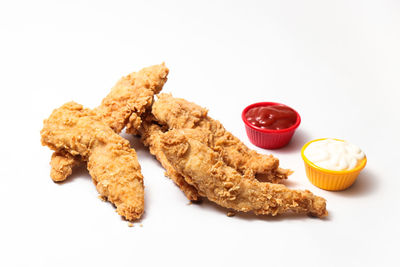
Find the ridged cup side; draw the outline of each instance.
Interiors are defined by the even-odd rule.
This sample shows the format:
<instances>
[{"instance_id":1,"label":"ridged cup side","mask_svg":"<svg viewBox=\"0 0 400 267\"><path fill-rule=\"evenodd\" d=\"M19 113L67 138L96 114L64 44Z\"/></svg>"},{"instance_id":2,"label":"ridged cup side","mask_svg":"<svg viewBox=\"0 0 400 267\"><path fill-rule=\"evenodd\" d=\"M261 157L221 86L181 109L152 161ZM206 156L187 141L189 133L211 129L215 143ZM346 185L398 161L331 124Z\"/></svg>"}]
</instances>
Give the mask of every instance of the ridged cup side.
<instances>
[{"instance_id":1,"label":"ridged cup side","mask_svg":"<svg viewBox=\"0 0 400 267\"><path fill-rule=\"evenodd\" d=\"M284 146L289 143L295 131L295 130L282 133L267 133L258 131L246 126L246 132L250 141L255 145L262 148L273 149L279 148Z\"/></svg>"},{"instance_id":2,"label":"ridged cup side","mask_svg":"<svg viewBox=\"0 0 400 267\"><path fill-rule=\"evenodd\" d=\"M336 191L343 190L349 187L354 183L358 176L361 170L356 172L353 172L345 174L336 174L326 173L320 170L316 169L309 165L310 164L305 163L306 174L311 183L316 186L320 188L325 190Z\"/></svg>"}]
</instances>

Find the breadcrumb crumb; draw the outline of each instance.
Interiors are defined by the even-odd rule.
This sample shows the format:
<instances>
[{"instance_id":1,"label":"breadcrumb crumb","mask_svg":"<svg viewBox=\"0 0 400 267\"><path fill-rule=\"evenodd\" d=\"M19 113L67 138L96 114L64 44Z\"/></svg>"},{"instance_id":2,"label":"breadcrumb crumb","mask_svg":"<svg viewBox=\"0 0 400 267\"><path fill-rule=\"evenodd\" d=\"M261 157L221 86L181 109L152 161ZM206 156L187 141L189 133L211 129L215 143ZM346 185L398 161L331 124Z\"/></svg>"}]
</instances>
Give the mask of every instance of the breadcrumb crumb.
<instances>
[{"instance_id":1,"label":"breadcrumb crumb","mask_svg":"<svg viewBox=\"0 0 400 267\"><path fill-rule=\"evenodd\" d=\"M236 215L237 214L231 211L228 211L226 215L229 217L232 217Z\"/></svg>"}]
</instances>

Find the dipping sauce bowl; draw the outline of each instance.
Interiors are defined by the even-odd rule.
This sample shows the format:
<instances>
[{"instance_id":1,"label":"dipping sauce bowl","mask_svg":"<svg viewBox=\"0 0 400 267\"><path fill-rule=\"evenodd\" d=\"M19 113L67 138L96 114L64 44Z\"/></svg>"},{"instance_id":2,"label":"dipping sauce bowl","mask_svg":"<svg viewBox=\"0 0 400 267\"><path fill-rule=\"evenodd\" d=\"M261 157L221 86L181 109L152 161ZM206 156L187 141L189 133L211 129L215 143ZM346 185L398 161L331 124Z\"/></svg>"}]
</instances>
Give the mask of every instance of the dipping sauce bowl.
<instances>
[{"instance_id":1,"label":"dipping sauce bowl","mask_svg":"<svg viewBox=\"0 0 400 267\"><path fill-rule=\"evenodd\" d=\"M242 113L242 119L245 125L246 132L249 139L253 144L261 148L272 149L280 148L288 144L300 124L301 120L300 115L293 109L283 104L272 102L260 102L247 106Z\"/></svg>"},{"instance_id":2,"label":"dipping sauce bowl","mask_svg":"<svg viewBox=\"0 0 400 267\"><path fill-rule=\"evenodd\" d=\"M301 151L301 155L304 161L307 177L313 185L325 190L336 191L343 190L351 186L356 180L359 174L366 165L367 159L364 153L357 147L345 141L340 139L323 138L310 141L304 145ZM314 147L312 153L306 151L309 146L311 150L311 145ZM335 146L338 142L347 145L345 146Z\"/></svg>"}]
</instances>

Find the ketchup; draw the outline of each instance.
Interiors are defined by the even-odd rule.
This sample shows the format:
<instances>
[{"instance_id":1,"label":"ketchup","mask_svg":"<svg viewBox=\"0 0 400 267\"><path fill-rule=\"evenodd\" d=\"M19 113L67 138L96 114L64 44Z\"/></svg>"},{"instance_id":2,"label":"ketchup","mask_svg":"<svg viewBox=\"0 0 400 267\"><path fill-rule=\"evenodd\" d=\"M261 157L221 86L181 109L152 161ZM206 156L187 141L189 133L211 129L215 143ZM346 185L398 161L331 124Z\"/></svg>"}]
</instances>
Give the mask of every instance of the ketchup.
<instances>
[{"instance_id":1,"label":"ketchup","mask_svg":"<svg viewBox=\"0 0 400 267\"><path fill-rule=\"evenodd\" d=\"M245 115L245 117L249 123L255 126L263 129L278 130L285 129L290 127L296 123L297 119L297 114L290 108L286 106L282 105L274 105L270 106L262 106L256 107L249 109Z\"/></svg>"}]
</instances>

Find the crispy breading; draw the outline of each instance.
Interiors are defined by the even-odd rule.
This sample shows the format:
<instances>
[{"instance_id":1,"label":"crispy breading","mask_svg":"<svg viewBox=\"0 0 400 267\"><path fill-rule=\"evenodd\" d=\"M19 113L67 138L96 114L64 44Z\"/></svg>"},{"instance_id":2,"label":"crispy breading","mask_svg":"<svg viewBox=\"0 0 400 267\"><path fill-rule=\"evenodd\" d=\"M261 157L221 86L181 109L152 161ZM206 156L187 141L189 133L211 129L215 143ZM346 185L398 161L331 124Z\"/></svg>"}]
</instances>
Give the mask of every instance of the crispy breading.
<instances>
[{"instance_id":1,"label":"crispy breading","mask_svg":"<svg viewBox=\"0 0 400 267\"><path fill-rule=\"evenodd\" d=\"M41 137L42 144L47 146L56 151L65 151L75 157L80 157L83 161L87 161L87 167L95 185L99 193L105 197L117 207L117 212L126 219L130 221L139 219L143 213L144 209L144 190L143 179L140 166L138 162L135 150L130 148L129 142L114 132L103 120L97 113L89 109L85 109L80 105L70 101L59 108L54 110L50 117L44 121L44 125L41 133Z\"/></svg>"},{"instance_id":2,"label":"crispy breading","mask_svg":"<svg viewBox=\"0 0 400 267\"><path fill-rule=\"evenodd\" d=\"M163 133L160 126L154 123L152 123L150 119L146 120L143 120L142 127L138 130L141 136L141 140L143 144L149 148L150 153L154 155L164 168L166 171L165 175L171 179L183 192L187 198L191 201L199 201L200 197L198 193L196 188L186 182L184 176L175 169L168 160L163 152L160 148L160 137Z\"/></svg>"},{"instance_id":3,"label":"crispy breading","mask_svg":"<svg viewBox=\"0 0 400 267\"><path fill-rule=\"evenodd\" d=\"M94 110L97 113L102 117L103 121L113 129L117 133L121 132L124 127L128 124L130 129L136 129L140 127L142 114L152 106L154 94L158 94L162 89L167 79L169 71L163 62L162 64L144 68L138 72L134 72L120 79L110 92L102 101L101 105Z\"/></svg>"},{"instance_id":4,"label":"crispy breading","mask_svg":"<svg viewBox=\"0 0 400 267\"><path fill-rule=\"evenodd\" d=\"M298 213L307 213L314 216L323 217L327 215L325 199L314 195L309 191L291 190L281 184L277 184L260 182L254 178L245 178L235 169L227 165L218 153L214 151L205 143L191 137L194 130L197 137L202 130L206 136L208 132L200 129L180 129L178 130L171 130L160 135L161 149L169 161L180 173L184 174L185 180L197 189L199 194L205 197L221 206L243 212L247 212L251 211L257 214L265 214L276 215L290 211Z\"/></svg>"},{"instance_id":5,"label":"crispy breading","mask_svg":"<svg viewBox=\"0 0 400 267\"><path fill-rule=\"evenodd\" d=\"M279 168L279 160L271 155L260 154L255 151L250 149L236 137L226 130L220 122L209 117L206 109L184 99L179 98L175 98L170 94L158 94L158 100L154 102L152 109L152 113L158 122L164 125L167 125L169 129L198 129L207 130L212 136L210 147L216 152L219 153L225 163L235 169L246 177L252 178L260 174L265 180L276 183L288 178L292 171Z\"/></svg>"},{"instance_id":6,"label":"crispy breading","mask_svg":"<svg viewBox=\"0 0 400 267\"><path fill-rule=\"evenodd\" d=\"M69 153L65 151L57 151L52 154L52 155L50 163L51 167L51 171L50 176L54 182L60 182L66 180L68 176L72 174L73 167L79 165L80 161L79 157L75 157L73 156Z\"/></svg>"},{"instance_id":7,"label":"crispy breading","mask_svg":"<svg viewBox=\"0 0 400 267\"><path fill-rule=\"evenodd\" d=\"M100 116L104 123L113 129L116 133L120 133L124 127L128 124L131 132L140 127L142 114L151 107L154 95L160 92L167 79L169 70L164 63L144 68L137 72L134 72L120 79L112 89L110 93L103 99L101 105L93 110ZM55 181L64 181L72 172L72 167L79 164L79 159L74 157L66 152L54 152L50 163L51 167L51 178Z\"/></svg>"}]
</instances>

